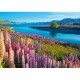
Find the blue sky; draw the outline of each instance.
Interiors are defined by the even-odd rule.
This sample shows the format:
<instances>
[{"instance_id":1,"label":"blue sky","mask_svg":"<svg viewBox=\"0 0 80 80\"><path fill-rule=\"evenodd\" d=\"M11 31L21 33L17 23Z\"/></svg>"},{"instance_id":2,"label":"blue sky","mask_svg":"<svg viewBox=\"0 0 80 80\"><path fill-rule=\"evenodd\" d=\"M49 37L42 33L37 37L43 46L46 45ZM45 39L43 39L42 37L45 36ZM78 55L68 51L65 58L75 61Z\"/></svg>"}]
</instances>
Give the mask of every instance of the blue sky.
<instances>
[{"instance_id":1,"label":"blue sky","mask_svg":"<svg viewBox=\"0 0 80 80\"><path fill-rule=\"evenodd\" d=\"M66 18L80 18L80 12L0 12L0 20L6 20L20 22L43 22L55 20L60 20Z\"/></svg>"}]
</instances>

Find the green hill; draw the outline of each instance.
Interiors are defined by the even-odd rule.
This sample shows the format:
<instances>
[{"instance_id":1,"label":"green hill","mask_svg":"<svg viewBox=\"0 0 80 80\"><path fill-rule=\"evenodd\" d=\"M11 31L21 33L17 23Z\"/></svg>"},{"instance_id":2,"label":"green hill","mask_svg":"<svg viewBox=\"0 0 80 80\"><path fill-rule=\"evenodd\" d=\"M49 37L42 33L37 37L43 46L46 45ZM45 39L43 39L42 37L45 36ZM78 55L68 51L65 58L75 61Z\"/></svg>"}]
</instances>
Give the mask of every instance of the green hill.
<instances>
[{"instance_id":1,"label":"green hill","mask_svg":"<svg viewBox=\"0 0 80 80\"><path fill-rule=\"evenodd\" d=\"M0 20L0 24L10 24L10 22L6 21Z\"/></svg>"}]
</instances>

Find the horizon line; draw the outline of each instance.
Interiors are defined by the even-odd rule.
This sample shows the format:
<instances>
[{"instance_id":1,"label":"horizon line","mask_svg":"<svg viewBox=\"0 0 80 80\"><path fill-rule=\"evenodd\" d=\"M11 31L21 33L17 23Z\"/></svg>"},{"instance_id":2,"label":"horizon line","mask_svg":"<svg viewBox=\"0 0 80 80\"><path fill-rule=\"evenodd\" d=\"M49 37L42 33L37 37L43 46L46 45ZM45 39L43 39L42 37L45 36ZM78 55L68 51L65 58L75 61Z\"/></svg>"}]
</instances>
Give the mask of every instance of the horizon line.
<instances>
[{"instance_id":1,"label":"horizon line","mask_svg":"<svg viewBox=\"0 0 80 80\"><path fill-rule=\"evenodd\" d=\"M64 18L62 19L55 19L48 21L29 21L31 22L23 21L16 21L4 20L0 19L0 21L6 21L10 22L23 23L34 23L38 22L36 23L45 22L49 22L54 21L58 21L66 19L80 19L80 18Z\"/></svg>"}]
</instances>

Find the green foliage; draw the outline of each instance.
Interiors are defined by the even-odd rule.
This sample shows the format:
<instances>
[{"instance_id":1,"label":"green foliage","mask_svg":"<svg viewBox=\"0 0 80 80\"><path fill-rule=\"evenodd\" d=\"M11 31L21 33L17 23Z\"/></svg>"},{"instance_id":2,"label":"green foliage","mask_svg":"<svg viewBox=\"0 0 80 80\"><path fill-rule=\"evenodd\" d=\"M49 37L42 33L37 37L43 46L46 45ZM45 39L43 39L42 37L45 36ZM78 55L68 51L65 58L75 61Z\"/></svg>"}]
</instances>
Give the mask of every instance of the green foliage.
<instances>
[{"instance_id":1,"label":"green foliage","mask_svg":"<svg viewBox=\"0 0 80 80\"><path fill-rule=\"evenodd\" d=\"M35 51L35 53L38 53L38 48L36 48Z\"/></svg>"},{"instance_id":2,"label":"green foliage","mask_svg":"<svg viewBox=\"0 0 80 80\"><path fill-rule=\"evenodd\" d=\"M0 68L8 68L8 66L6 62L7 61L3 61L0 66Z\"/></svg>"},{"instance_id":3,"label":"green foliage","mask_svg":"<svg viewBox=\"0 0 80 80\"><path fill-rule=\"evenodd\" d=\"M18 68L22 68L22 62L20 58L20 63L18 63L18 60L16 56L15 57L15 67Z\"/></svg>"},{"instance_id":4,"label":"green foliage","mask_svg":"<svg viewBox=\"0 0 80 80\"><path fill-rule=\"evenodd\" d=\"M2 31L6 31L10 32L8 33L13 32L12 27L10 26L5 26L7 27L1 26L0 25L0 30Z\"/></svg>"},{"instance_id":5,"label":"green foliage","mask_svg":"<svg viewBox=\"0 0 80 80\"><path fill-rule=\"evenodd\" d=\"M40 55L41 55L45 52L43 50L39 51L37 47L35 50L35 54L36 53Z\"/></svg>"},{"instance_id":6,"label":"green foliage","mask_svg":"<svg viewBox=\"0 0 80 80\"><path fill-rule=\"evenodd\" d=\"M10 24L10 22L5 21L1 20L0 19L0 24Z\"/></svg>"},{"instance_id":7,"label":"green foliage","mask_svg":"<svg viewBox=\"0 0 80 80\"><path fill-rule=\"evenodd\" d=\"M62 59L64 55L64 53L62 52L60 52L56 54L55 55L57 59L57 61L62 61Z\"/></svg>"},{"instance_id":8,"label":"green foliage","mask_svg":"<svg viewBox=\"0 0 80 80\"><path fill-rule=\"evenodd\" d=\"M61 61L63 57L64 56L69 57L70 53L73 53L71 54L76 55L79 51L79 49L77 49L74 47L69 46L67 45L65 46L61 44L52 44L48 42L47 43L41 42L40 43L43 47L44 45L44 47L41 52L44 53L50 54L51 56L51 54L55 55L58 61ZM40 53L36 47L36 53L39 53L40 55Z\"/></svg>"},{"instance_id":9,"label":"green foliage","mask_svg":"<svg viewBox=\"0 0 80 80\"><path fill-rule=\"evenodd\" d=\"M77 55L77 56L80 61L80 54Z\"/></svg>"},{"instance_id":10,"label":"green foliage","mask_svg":"<svg viewBox=\"0 0 80 80\"><path fill-rule=\"evenodd\" d=\"M1 64L0 67L1 68L3 68Z\"/></svg>"},{"instance_id":11,"label":"green foliage","mask_svg":"<svg viewBox=\"0 0 80 80\"><path fill-rule=\"evenodd\" d=\"M11 32L13 31L12 28L13 27L8 27L8 30L6 31Z\"/></svg>"},{"instance_id":12,"label":"green foliage","mask_svg":"<svg viewBox=\"0 0 80 80\"><path fill-rule=\"evenodd\" d=\"M56 22L52 22L54 23L51 23L50 27L53 28L59 28L59 26Z\"/></svg>"}]
</instances>

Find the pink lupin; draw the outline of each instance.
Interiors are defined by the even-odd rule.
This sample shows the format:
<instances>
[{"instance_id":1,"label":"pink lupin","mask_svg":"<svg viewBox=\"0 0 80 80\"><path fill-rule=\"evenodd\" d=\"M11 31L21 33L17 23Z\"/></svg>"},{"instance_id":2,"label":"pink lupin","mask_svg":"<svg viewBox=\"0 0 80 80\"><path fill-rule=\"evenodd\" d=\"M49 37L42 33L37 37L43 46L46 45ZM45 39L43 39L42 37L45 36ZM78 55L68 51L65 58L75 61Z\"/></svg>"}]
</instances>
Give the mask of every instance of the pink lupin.
<instances>
[{"instance_id":1,"label":"pink lupin","mask_svg":"<svg viewBox=\"0 0 80 80\"><path fill-rule=\"evenodd\" d=\"M35 57L35 51L32 47L29 51L29 53L31 57Z\"/></svg>"},{"instance_id":2,"label":"pink lupin","mask_svg":"<svg viewBox=\"0 0 80 80\"><path fill-rule=\"evenodd\" d=\"M37 68L37 60L35 63L35 68Z\"/></svg>"},{"instance_id":3,"label":"pink lupin","mask_svg":"<svg viewBox=\"0 0 80 80\"><path fill-rule=\"evenodd\" d=\"M65 64L65 68L67 68L67 64Z\"/></svg>"},{"instance_id":4,"label":"pink lupin","mask_svg":"<svg viewBox=\"0 0 80 80\"><path fill-rule=\"evenodd\" d=\"M16 54L18 49L19 50L20 49L19 44L19 42L17 42L15 43L14 41L13 46L14 51Z\"/></svg>"},{"instance_id":5,"label":"pink lupin","mask_svg":"<svg viewBox=\"0 0 80 80\"><path fill-rule=\"evenodd\" d=\"M23 54L22 57L22 67L25 68L25 59Z\"/></svg>"},{"instance_id":6,"label":"pink lupin","mask_svg":"<svg viewBox=\"0 0 80 80\"><path fill-rule=\"evenodd\" d=\"M24 55L24 49L22 47L22 55Z\"/></svg>"},{"instance_id":7,"label":"pink lupin","mask_svg":"<svg viewBox=\"0 0 80 80\"><path fill-rule=\"evenodd\" d=\"M24 49L25 45L26 44L22 43L22 49Z\"/></svg>"},{"instance_id":8,"label":"pink lupin","mask_svg":"<svg viewBox=\"0 0 80 80\"><path fill-rule=\"evenodd\" d=\"M29 62L29 54L27 54L27 62Z\"/></svg>"},{"instance_id":9,"label":"pink lupin","mask_svg":"<svg viewBox=\"0 0 80 80\"><path fill-rule=\"evenodd\" d=\"M5 56L5 60L8 61L8 52L6 52Z\"/></svg>"},{"instance_id":10,"label":"pink lupin","mask_svg":"<svg viewBox=\"0 0 80 80\"><path fill-rule=\"evenodd\" d=\"M24 53L24 49L22 49L22 67L25 68L25 60Z\"/></svg>"},{"instance_id":11,"label":"pink lupin","mask_svg":"<svg viewBox=\"0 0 80 80\"><path fill-rule=\"evenodd\" d=\"M6 44L9 43L11 44L11 38L10 34L6 31L5 36L5 42Z\"/></svg>"},{"instance_id":12,"label":"pink lupin","mask_svg":"<svg viewBox=\"0 0 80 80\"><path fill-rule=\"evenodd\" d=\"M26 56L28 51L28 49L27 51L28 45L26 42L24 46L24 52Z\"/></svg>"},{"instance_id":13,"label":"pink lupin","mask_svg":"<svg viewBox=\"0 0 80 80\"><path fill-rule=\"evenodd\" d=\"M20 63L20 57L19 52L21 51L17 50L17 53L18 63Z\"/></svg>"},{"instance_id":14,"label":"pink lupin","mask_svg":"<svg viewBox=\"0 0 80 80\"><path fill-rule=\"evenodd\" d=\"M72 61L70 61L69 69L70 68L72 68Z\"/></svg>"},{"instance_id":15,"label":"pink lupin","mask_svg":"<svg viewBox=\"0 0 80 80\"><path fill-rule=\"evenodd\" d=\"M14 51L12 49L13 61L12 63L14 64Z\"/></svg>"},{"instance_id":16,"label":"pink lupin","mask_svg":"<svg viewBox=\"0 0 80 80\"><path fill-rule=\"evenodd\" d=\"M33 61L33 66L31 67L37 68L37 61Z\"/></svg>"},{"instance_id":17,"label":"pink lupin","mask_svg":"<svg viewBox=\"0 0 80 80\"><path fill-rule=\"evenodd\" d=\"M29 68L29 64L27 62L26 64L26 68Z\"/></svg>"}]
</instances>

